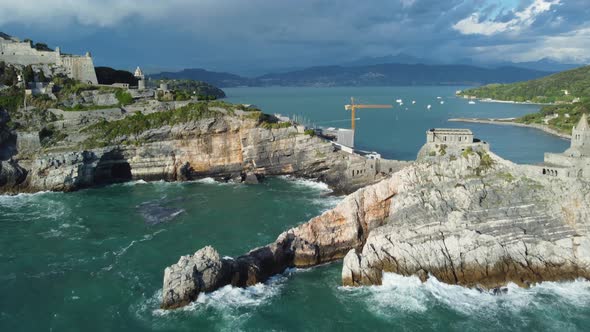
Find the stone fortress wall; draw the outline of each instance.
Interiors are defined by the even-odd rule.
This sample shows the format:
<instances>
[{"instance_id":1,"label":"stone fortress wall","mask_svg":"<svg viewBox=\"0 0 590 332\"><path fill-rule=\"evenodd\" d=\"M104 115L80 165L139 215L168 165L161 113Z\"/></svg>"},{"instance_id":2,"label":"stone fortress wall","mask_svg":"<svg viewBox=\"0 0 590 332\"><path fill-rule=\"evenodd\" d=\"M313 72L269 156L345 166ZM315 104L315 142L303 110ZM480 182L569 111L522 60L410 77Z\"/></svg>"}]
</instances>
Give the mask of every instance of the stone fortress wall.
<instances>
[{"instance_id":1,"label":"stone fortress wall","mask_svg":"<svg viewBox=\"0 0 590 332\"><path fill-rule=\"evenodd\" d=\"M92 58L88 52L85 56L67 55L62 55L59 48L54 51L40 51L31 47L30 42L21 42L17 40L0 38L0 61L23 66L32 65L56 65L65 68L68 76L77 80L87 83L94 84L98 83Z\"/></svg>"}]
</instances>

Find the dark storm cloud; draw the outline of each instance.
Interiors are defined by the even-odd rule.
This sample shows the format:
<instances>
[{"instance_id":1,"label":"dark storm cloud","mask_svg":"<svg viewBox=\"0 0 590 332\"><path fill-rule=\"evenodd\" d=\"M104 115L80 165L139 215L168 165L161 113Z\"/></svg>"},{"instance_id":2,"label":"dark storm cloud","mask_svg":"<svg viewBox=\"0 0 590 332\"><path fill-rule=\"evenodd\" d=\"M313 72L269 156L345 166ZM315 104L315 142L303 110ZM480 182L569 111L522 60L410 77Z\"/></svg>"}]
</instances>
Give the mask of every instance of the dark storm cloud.
<instances>
[{"instance_id":1,"label":"dark storm cloud","mask_svg":"<svg viewBox=\"0 0 590 332\"><path fill-rule=\"evenodd\" d=\"M389 0L368 1L348 0L274 0L171 0L167 1L97 0L57 0L15 1L0 0L0 29L73 49L92 48L99 62L116 66L132 67L136 64L164 68L201 67L242 71L337 63L363 56L380 56L404 52L423 57L438 58L450 61L455 58L475 57L490 60L509 57L520 60L535 60L546 55L561 59L589 60L583 55L589 53L584 39L588 33L590 12L586 0L527 0L521 1L481 0Z\"/></svg>"}]
</instances>

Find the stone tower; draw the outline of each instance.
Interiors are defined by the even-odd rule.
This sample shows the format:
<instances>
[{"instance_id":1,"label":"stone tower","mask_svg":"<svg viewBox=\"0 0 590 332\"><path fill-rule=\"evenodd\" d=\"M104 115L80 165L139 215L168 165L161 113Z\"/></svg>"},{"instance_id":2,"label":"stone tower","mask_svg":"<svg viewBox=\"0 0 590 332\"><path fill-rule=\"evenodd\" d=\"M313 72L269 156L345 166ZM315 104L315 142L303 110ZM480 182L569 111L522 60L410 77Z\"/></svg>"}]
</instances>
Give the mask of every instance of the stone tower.
<instances>
[{"instance_id":1,"label":"stone tower","mask_svg":"<svg viewBox=\"0 0 590 332\"><path fill-rule=\"evenodd\" d=\"M588 123L587 115L583 114L578 124L573 127L572 132L571 146L565 153L570 156L575 157L590 157L590 127Z\"/></svg>"},{"instance_id":2,"label":"stone tower","mask_svg":"<svg viewBox=\"0 0 590 332\"><path fill-rule=\"evenodd\" d=\"M144 90L145 88L145 77L142 71L139 66L138 66L135 71L134 75L138 80L138 90Z\"/></svg>"}]
</instances>

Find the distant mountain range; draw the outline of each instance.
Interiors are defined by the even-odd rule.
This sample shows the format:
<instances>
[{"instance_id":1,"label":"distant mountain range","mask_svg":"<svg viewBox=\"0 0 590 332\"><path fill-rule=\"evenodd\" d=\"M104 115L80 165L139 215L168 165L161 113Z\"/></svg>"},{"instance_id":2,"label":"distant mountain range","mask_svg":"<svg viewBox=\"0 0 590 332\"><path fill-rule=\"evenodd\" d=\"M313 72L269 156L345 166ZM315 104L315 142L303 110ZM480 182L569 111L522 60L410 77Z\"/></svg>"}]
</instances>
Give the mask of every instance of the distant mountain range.
<instances>
[{"instance_id":1,"label":"distant mountain range","mask_svg":"<svg viewBox=\"0 0 590 332\"><path fill-rule=\"evenodd\" d=\"M160 72L162 73L147 75L153 79L187 79L206 82L215 86L222 87L251 86L256 86L256 79L252 79L229 73L208 71L204 69L185 69L178 72Z\"/></svg>"},{"instance_id":2,"label":"distant mountain range","mask_svg":"<svg viewBox=\"0 0 590 332\"><path fill-rule=\"evenodd\" d=\"M537 61L523 62L510 62L506 61L498 62L477 62L470 58L463 58L448 62L418 57L403 53L398 54L378 57L366 57L353 61L342 63L341 65L346 67L355 66L361 66L393 63L402 64L416 64L439 65L468 65L487 68L512 67L516 67L541 71L554 72L558 72L576 68L583 66L583 64L572 64L562 63L549 58L544 58Z\"/></svg>"},{"instance_id":3,"label":"distant mountain range","mask_svg":"<svg viewBox=\"0 0 590 332\"><path fill-rule=\"evenodd\" d=\"M537 78L549 75L550 72L507 66L498 68L486 68L467 65L436 65L387 63L381 64L341 66L321 66L280 73L267 74L254 78L248 78L229 73L208 71L203 69L187 69L177 72L164 72L149 76L155 79L189 79L203 81L221 87L252 86L374 86L397 85L480 85L494 83L509 83Z\"/></svg>"}]
</instances>

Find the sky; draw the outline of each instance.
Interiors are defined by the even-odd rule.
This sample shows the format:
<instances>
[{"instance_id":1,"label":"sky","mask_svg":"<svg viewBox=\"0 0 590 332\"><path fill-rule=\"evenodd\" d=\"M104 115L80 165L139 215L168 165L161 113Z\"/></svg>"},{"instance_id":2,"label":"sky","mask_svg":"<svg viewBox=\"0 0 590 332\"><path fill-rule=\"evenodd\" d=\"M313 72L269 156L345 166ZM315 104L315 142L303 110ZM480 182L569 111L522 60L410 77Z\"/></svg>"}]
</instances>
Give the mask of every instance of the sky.
<instances>
[{"instance_id":1,"label":"sky","mask_svg":"<svg viewBox=\"0 0 590 332\"><path fill-rule=\"evenodd\" d=\"M248 75L312 66L337 64L365 57L378 57L403 53L450 63L470 59L475 62L530 61L549 58L566 63L590 64L590 0L271 0L0 0L0 31L18 37L46 43L53 47L60 46L63 52L80 54L91 50L95 64L130 70L140 66L149 72L187 68L202 68Z\"/></svg>"}]
</instances>

